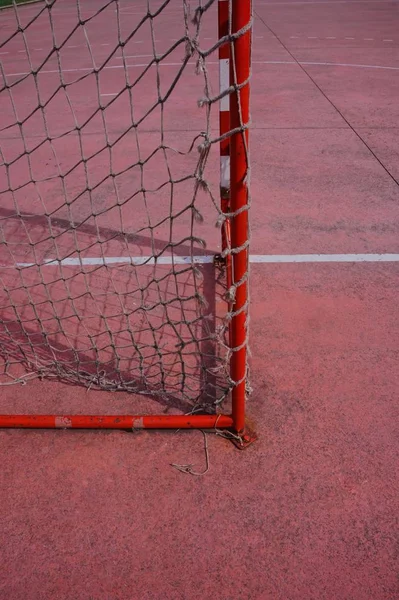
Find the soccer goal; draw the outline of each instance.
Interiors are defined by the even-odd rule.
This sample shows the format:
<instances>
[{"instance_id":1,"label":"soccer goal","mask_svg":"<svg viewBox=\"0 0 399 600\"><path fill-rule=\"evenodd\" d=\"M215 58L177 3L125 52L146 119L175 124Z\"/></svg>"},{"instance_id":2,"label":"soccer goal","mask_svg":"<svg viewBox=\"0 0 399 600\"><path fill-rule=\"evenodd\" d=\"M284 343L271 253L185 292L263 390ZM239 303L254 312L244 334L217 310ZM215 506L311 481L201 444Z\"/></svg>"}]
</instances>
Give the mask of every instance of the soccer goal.
<instances>
[{"instance_id":1,"label":"soccer goal","mask_svg":"<svg viewBox=\"0 0 399 600\"><path fill-rule=\"evenodd\" d=\"M93 415L83 395L82 414L45 414L38 404L30 414L0 414L0 427L51 428L212 428L229 430L246 443L245 404L249 388L247 356L248 333L249 167L248 139L252 12L250 0L50 0L24 4L13 1L0 14L0 385L24 385L28 396L30 379L45 380L51 378L88 389L131 393L132 409L129 414ZM161 405L163 410L148 412L145 397Z\"/></svg>"}]
</instances>

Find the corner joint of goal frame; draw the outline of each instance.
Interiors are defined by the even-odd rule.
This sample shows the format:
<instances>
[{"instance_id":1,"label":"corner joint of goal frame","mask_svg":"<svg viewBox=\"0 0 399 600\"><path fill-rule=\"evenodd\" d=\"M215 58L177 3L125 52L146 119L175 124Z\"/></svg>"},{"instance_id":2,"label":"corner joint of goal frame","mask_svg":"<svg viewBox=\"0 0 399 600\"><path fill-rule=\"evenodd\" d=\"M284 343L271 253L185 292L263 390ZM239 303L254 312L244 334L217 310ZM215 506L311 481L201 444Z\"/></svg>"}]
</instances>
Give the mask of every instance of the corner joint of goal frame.
<instances>
[{"instance_id":1,"label":"corner joint of goal frame","mask_svg":"<svg viewBox=\"0 0 399 600\"><path fill-rule=\"evenodd\" d=\"M234 435L231 440L235 447L240 450L245 450L256 441L258 440L258 436L256 432L252 429L246 425L244 432Z\"/></svg>"}]
</instances>

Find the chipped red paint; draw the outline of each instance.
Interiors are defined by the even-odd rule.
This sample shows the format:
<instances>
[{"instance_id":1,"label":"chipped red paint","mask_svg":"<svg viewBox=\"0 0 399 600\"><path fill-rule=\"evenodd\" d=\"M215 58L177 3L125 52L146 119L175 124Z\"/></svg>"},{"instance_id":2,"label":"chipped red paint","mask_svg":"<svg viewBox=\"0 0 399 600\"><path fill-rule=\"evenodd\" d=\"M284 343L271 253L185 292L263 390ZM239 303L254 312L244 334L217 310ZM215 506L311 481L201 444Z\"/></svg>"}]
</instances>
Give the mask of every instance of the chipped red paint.
<instances>
[{"instance_id":1,"label":"chipped red paint","mask_svg":"<svg viewBox=\"0 0 399 600\"><path fill-rule=\"evenodd\" d=\"M70 418L69 417L61 416L56 416L54 420L55 420L55 427L58 428L63 428L63 429L72 427L72 422Z\"/></svg>"}]
</instances>

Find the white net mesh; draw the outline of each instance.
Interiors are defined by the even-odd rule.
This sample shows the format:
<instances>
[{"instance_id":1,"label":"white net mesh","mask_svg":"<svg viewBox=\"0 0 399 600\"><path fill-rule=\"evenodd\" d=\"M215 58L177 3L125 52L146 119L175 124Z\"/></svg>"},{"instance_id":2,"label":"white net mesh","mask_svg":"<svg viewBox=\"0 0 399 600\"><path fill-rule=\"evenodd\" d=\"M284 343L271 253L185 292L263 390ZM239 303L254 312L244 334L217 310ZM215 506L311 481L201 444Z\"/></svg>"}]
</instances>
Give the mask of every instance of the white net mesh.
<instances>
[{"instance_id":1,"label":"white net mesh","mask_svg":"<svg viewBox=\"0 0 399 600\"><path fill-rule=\"evenodd\" d=\"M53 376L90 387L150 394L180 400L185 407L215 407L227 397L232 384L229 376L227 338L228 318L217 318L219 304L226 314L226 305L218 297L218 273L212 262L212 255L220 251L220 225L218 155L218 76L217 2L181 1L57 0L29 5L14 5L0 13L0 350L3 385L39 376Z\"/></svg>"}]
</instances>

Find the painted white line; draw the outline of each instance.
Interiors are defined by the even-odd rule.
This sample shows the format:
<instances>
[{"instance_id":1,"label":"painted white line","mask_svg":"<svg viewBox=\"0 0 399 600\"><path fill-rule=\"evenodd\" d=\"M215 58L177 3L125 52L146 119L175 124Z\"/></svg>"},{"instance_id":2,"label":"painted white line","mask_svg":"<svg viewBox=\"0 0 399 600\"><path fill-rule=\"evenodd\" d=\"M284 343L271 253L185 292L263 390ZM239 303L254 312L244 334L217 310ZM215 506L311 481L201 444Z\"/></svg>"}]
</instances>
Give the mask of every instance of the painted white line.
<instances>
[{"instance_id":1,"label":"painted white line","mask_svg":"<svg viewBox=\"0 0 399 600\"><path fill-rule=\"evenodd\" d=\"M307 66L335 66L352 68L375 69L388 70L399 71L399 67L395 67L375 65L365 65L361 64L341 63L320 62L306 61L300 61L297 63L294 61L253 61L253 64L263 64L278 65L282 64L291 65L295 65L297 64Z\"/></svg>"},{"instance_id":2,"label":"painted white line","mask_svg":"<svg viewBox=\"0 0 399 600\"><path fill-rule=\"evenodd\" d=\"M41 267L56 266L73 266L96 265L124 264L139 265L151 265L158 264L162 265L181 264L191 264L192 262L196 264L205 264L212 263L214 258L211 254L207 256L195 256L191 258L190 256L161 256L156 259L152 256L132 257L121 256L117 257L95 257L79 258L51 259L46 260L40 265ZM28 267L37 266L37 263L16 263L16 267Z\"/></svg>"},{"instance_id":3,"label":"painted white line","mask_svg":"<svg viewBox=\"0 0 399 600\"><path fill-rule=\"evenodd\" d=\"M130 257L125 256L109 257L97 257L54 259L49 259L43 262L39 267L64 266L86 266L120 264L129 264L137 266L142 265L151 265L158 264L162 265L181 264L208 264L212 263L214 259L214 255L208 255L204 256L162 256L155 258L152 256ZM357 263L368 262L372 263L389 262L399 262L399 254L389 253L383 254L307 254L285 255L250 255L249 262L253 264L272 264L295 263ZM37 263L16 263L15 267L25 268L39 266Z\"/></svg>"},{"instance_id":4,"label":"painted white line","mask_svg":"<svg viewBox=\"0 0 399 600\"><path fill-rule=\"evenodd\" d=\"M355 38L353 37L345 37L346 40L355 40Z\"/></svg>"},{"instance_id":5,"label":"painted white line","mask_svg":"<svg viewBox=\"0 0 399 600\"><path fill-rule=\"evenodd\" d=\"M278 263L343 263L374 262L399 262L399 254L387 253L383 254L315 254L281 255L250 255L250 263L269 263L273 264Z\"/></svg>"},{"instance_id":6,"label":"painted white line","mask_svg":"<svg viewBox=\"0 0 399 600\"><path fill-rule=\"evenodd\" d=\"M118 92L114 93L100 93L100 96L112 96L114 97L118 95L120 93Z\"/></svg>"},{"instance_id":7,"label":"painted white line","mask_svg":"<svg viewBox=\"0 0 399 600\"><path fill-rule=\"evenodd\" d=\"M44 49L40 48L35 48L32 50L37 51L41 51Z\"/></svg>"},{"instance_id":8,"label":"painted white line","mask_svg":"<svg viewBox=\"0 0 399 600\"><path fill-rule=\"evenodd\" d=\"M318 37L316 36L308 36L307 40L308 39L318 39Z\"/></svg>"},{"instance_id":9,"label":"painted white line","mask_svg":"<svg viewBox=\"0 0 399 600\"><path fill-rule=\"evenodd\" d=\"M383 39L383 42L393 42L393 39Z\"/></svg>"},{"instance_id":10,"label":"painted white line","mask_svg":"<svg viewBox=\"0 0 399 600\"><path fill-rule=\"evenodd\" d=\"M374 38L364 38L364 41L374 41Z\"/></svg>"},{"instance_id":11,"label":"painted white line","mask_svg":"<svg viewBox=\"0 0 399 600\"><path fill-rule=\"evenodd\" d=\"M313 62L308 61L300 61L299 65L320 66L329 66L355 68L399 71L399 67L395 67L378 65L354 64L348 63ZM260 65L295 65L299 63L293 61L253 61L253 64ZM63 69L62 72L64 73L85 72L89 73L94 71L91 66L83 68ZM6 77L25 76L30 75L30 72L20 72L16 73L6 73ZM181 66L181 62L171 63L164 63L160 62L157 67ZM140 63L132 65L126 65L127 68L136 68L149 67L148 63ZM124 68L124 65L111 65L103 67L103 70L119 69ZM58 69L52 70L40 70L39 74L48 74L59 73ZM207 61L207 65L218 65L220 61ZM155 67L157 65L151 65L151 67ZM196 64L193 62L188 64Z\"/></svg>"},{"instance_id":12,"label":"painted white line","mask_svg":"<svg viewBox=\"0 0 399 600\"><path fill-rule=\"evenodd\" d=\"M326 39L330 40L334 40L337 38L335 37L326 37Z\"/></svg>"},{"instance_id":13,"label":"painted white line","mask_svg":"<svg viewBox=\"0 0 399 600\"><path fill-rule=\"evenodd\" d=\"M89 73L94 71L92 67L81 67L83 68L62 69L63 73L85 72ZM162 63L162 62L157 65L154 64L150 67L161 66L163 67L168 66L180 66L183 64L181 62L177 63ZM6 77L15 76L26 76L32 74L29 72L19 72L17 73L6 73ZM138 68L147 67L150 65L147 63L139 63L141 64L126 65L127 68ZM111 65L103 67L103 70L117 69L121 69L126 67L123 65ZM44 74L50 74L59 73L59 69L52 70L41 70L37 73ZM213 64L214 65L218 64L218 62L207 61L207 65ZM195 65L195 61L188 64Z\"/></svg>"},{"instance_id":14,"label":"painted white line","mask_svg":"<svg viewBox=\"0 0 399 600\"><path fill-rule=\"evenodd\" d=\"M381 4L385 3L390 4L398 4L393 0L303 0L305 1L271 2L267 2L261 5L263 6L276 5L304 5L321 4L325 5L334 4L332 5L341 4L366 4L370 3L374 4L378 3Z\"/></svg>"},{"instance_id":15,"label":"painted white line","mask_svg":"<svg viewBox=\"0 0 399 600\"><path fill-rule=\"evenodd\" d=\"M102 43L101 46L108 46L111 44L107 43Z\"/></svg>"},{"instance_id":16,"label":"painted white line","mask_svg":"<svg viewBox=\"0 0 399 600\"><path fill-rule=\"evenodd\" d=\"M7 52L0 52L0 55L4 55L9 54L8 50Z\"/></svg>"},{"instance_id":17,"label":"painted white line","mask_svg":"<svg viewBox=\"0 0 399 600\"><path fill-rule=\"evenodd\" d=\"M230 189L230 156L220 156L220 183L222 187Z\"/></svg>"},{"instance_id":18,"label":"painted white line","mask_svg":"<svg viewBox=\"0 0 399 600\"><path fill-rule=\"evenodd\" d=\"M230 63L229 59L219 59L219 77L220 86L219 88L221 94L228 89L230 84ZM230 100L229 95L226 95L221 98L220 103L220 111L222 112L229 111L229 106Z\"/></svg>"},{"instance_id":19,"label":"painted white line","mask_svg":"<svg viewBox=\"0 0 399 600\"><path fill-rule=\"evenodd\" d=\"M137 55L125 55L124 57L122 56L114 56L113 59L115 59L122 60L123 58L127 59L144 58L155 58L153 54Z\"/></svg>"},{"instance_id":20,"label":"painted white line","mask_svg":"<svg viewBox=\"0 0 399 600\"><path fill-rule=\"evenodd\" d=\"M25 53L25 50L18 50L18 53Z\"/></svg>"},{"instance_id":21,"label":"painted white line","mask_svg":"<svg viewBox=\"0 0 399 600\"><path fill-rule=\"evenodd\" d=\"M298 36L290 36L290 39L297 39L300 37Z\"/></svg>"},{"instance_id":22,"label":"painted white line","mask_svg":"<svg viewBox=\"0 0 399 600\"><path fill-rule=\"evenodd\" d=\"M387 70L391 70L398 71L399 67L395 67L375 65L352 64L348 63L340 63L318 62L308 62L302 61L298 64L304 65L327 66L336 66L352 68L376 69Z\"/></svg>"}]
</instances>

